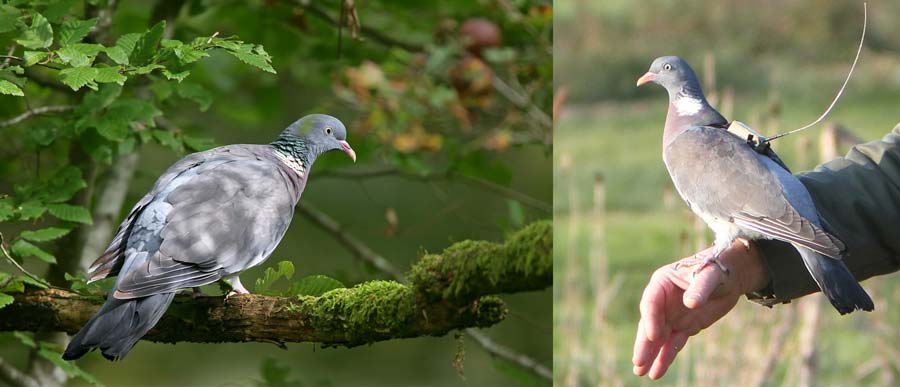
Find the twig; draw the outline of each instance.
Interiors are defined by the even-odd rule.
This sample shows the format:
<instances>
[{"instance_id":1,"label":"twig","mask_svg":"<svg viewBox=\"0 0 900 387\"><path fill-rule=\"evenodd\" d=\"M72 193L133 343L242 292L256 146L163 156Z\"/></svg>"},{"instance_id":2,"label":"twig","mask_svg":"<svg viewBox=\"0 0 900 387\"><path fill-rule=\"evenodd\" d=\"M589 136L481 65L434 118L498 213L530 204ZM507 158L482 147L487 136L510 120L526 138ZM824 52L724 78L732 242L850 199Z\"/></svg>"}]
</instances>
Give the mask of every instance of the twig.
<instances>
[{"instance_id":1,"label":"twig","mask_svg":"<svg viewBox=\"0 0 900 387\"><path fill-rule=\"evenodd\" d=\"M338 222L326 214L305 204L301 203L295 208L307 218L330 233L359 259L369 263L380 271L387 274L392 278L402 283L405 282L404 275L398 270L388 261L379 255L354 236L348 233L342 228Z\"/></svg>"},{"instance_id":2,"label":"twig","mask_svg":"<svg viewBox=\"0 0 900 387\"><path fill-rule=\"evenodd\" d=\"M15 117L5 121L0 121L0 127L5 127L15 125L33 116L57 112L65 112L75 109L74 105L52 105L32 109Z\"/></svg>"},{"instance_id":3,"label":"twig","mask_svg":"<svg viewBox=\"0 0 900 387\"><path fill-rule=\"evenodd\" d=\"M32 387L41 387L39 383L35 379L20 371L15 367L8 363L2 358L0 358L0 380L1 380L13 386Z\"/></svg>"},{"instance_id":4,"label":"twig","mask_svg":"<svg viewBox=\"0 0 900 387\"><path fill-rule=\"evenodd\" d=\"M38 74L33 67L27 67L24 72L24 76L28 79L37 84L41 86L53 89L60 92L68 93L72 92L71 88L57 81L43 77L43 76Z\"/></svg>"},{"instance_id":5,"label":"twig","mask_svg":"<svg viewBox=\"0 0 900 387\"><path fill-rule=\"evenodd\" d=\"M0 58L3 58L9 60L16 60L23 63L26 61L22 58L17 56L11 55L0 55ZM52 65L48 64L48 62L40 62L36 64L38 65L56 70L61 70L62 68Z\"/></svg>"},{"instance_id":6,"label":"twig","mask_svg":"<svg viewBox=\"0 0 900 387\"><path fill-rule=\"evenodd\" d=\"M16 261L11 256L6 247L4 243L4 238L2 233L0 233L0 250L3 253L4 257L20 271L28 277L40 284L44 286L50 288L50 287L57 288L42 279L32 274L23 267Z\"/></svg>"},{"instance_id":7,"label":"twig","mask_svg":"<svg viewBox=\"0 0 900 387\"><path fill-rule=\"evenodd\" d=\"M537 375L547 380L552 380L552 372L549 368L529 357L514 351L493 341L481 332L472 328L468 328L465 332L488 352L492 355L513 363L524 369L528 370Z\"/></svg>"},{"instance_id":8,"label":"twig","mask_svg":"<svg viewBox=\"0 0 900 387\"><path fill-rule=\"evenodd\" d=\"M366 35L376 42L389 46L397 46L409 51L424 51L424 45L406 42L398 40L384 34L377 30L370 27L363 26L359 26L359 30L362 34ZM295 2L312 14L334 25L341 29L341 24L339 20L333 17L321 8L310 1L299 0Z\"/></svg>"},{"instance_id":9,"label":"twig","mask_svg":"<svg viewBox=\"0 0 900 387\"><path fill-rule=\"evenodd\" d=\"M537 122L542 127L547 129L552 128L552 119L546 113L531 102L528 97L520 93L498 76L493 74L492 83L495 89L515 106L520 109L527 111L531 118Z\"/></svg>"},{"instance_id":10,"label":"twig","mask_svg":"<svg viewBox=\"0 0 900 387\"><path fill-rule=\"evenodd\" d=\"M11 46L8 50L6 59L4 60L2 64L0 64L0 69L3 69L9 66L11 59L11 57L15 50L16 46L15 44Z\"/></svg>"}]
</instances>

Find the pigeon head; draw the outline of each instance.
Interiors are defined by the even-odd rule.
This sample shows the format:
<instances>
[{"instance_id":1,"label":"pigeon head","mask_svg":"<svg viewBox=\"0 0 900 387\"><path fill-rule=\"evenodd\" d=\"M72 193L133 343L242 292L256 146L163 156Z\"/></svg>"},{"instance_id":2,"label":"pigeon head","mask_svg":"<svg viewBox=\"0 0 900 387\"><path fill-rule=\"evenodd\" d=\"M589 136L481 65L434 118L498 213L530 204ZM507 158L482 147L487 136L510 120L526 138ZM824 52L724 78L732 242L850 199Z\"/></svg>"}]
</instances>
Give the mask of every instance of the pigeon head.
<instances>
[{"instance_id":1,"label":"pigeon head","mask_svg":"<svg viewBox=\"0 0 900 387\"><path fill-rule=\"evenodd\" d=\"M688 63L681 58L676 56L664 56L658 58L653 61L648 71L638 79L637 86L652 82L664 87L672 97L679 92L693 97L698 98L703 96L696 75Z\"/></svg>"},{"instance_id":2,"label":"pigeon head","mask_svg":"<svg viewBox=\"0 0 900 387\"><path fill-rule=\"evenodd\" d=\"M685 60L676 56L662 56L653 61L648 71L637 80L637 86L652 82L662 86L668 91L670 103L669 114L674 114L675 117L682 117L676 123L696 126L705 125L727 125L727 120L710 106L701 89L695 73Z\"/></svg>"},{"instance_id":3,"label":"pigeon head","mask_svg":"<svg viewBox=\"0 0 900 387\"><path fill-rule=\"evenodd\" d=\"M293 123L281 133L279 137L272 145L283 152L299 158L310 164L320 155L326 152L339 149L345 153L355 162L356 158L355 152L346 140L347 131L343 123L335 117L322 114L312 114L303 117Z\"/></svg>"}]
</instances>

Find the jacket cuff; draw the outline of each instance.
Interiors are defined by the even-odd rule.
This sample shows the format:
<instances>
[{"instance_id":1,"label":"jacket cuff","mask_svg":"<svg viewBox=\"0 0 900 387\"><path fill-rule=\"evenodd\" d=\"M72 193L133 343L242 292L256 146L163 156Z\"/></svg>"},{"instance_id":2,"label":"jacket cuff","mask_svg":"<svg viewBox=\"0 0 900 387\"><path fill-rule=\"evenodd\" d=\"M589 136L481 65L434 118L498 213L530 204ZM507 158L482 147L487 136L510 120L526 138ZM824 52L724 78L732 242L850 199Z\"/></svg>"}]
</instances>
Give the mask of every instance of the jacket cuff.
<instances>
[{"instance_id":1,"label":"jacket cuff","mask_svg":"<svg viewBox=\"0 0 900 387\"><path fill-rule=\"evenodd\" d=\"M773 240L758 240L753 242L759 249L770 283L764 288L746 295L749 300L770 307L776 304L787 303L794 299L817 291L818 287L804 266L801 256L793 246L784 242Z\"/></svg>"}]
</instances>

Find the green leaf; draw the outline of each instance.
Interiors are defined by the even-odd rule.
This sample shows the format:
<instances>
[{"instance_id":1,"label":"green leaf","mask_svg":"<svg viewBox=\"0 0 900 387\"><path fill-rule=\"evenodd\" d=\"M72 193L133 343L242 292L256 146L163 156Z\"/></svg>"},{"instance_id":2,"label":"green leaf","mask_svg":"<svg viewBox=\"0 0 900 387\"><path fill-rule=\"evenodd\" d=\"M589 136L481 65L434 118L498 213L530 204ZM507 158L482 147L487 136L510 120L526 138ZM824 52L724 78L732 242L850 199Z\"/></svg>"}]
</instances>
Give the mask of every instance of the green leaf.
<instances>
[{"instance_id":1,"label":"green leaf","mask_svg":"<svg viewBox=\"0 0 900 387\"><path fill-rule=\"evenodd\" d=\"M182 150L182 144L179 140L175 138L173 132L165 130L153 130L152 133L154 138L162 145L170 148L174 150L178 151Z\"/></svg>"},{"instance_id":2,"label":"green leaf","mask_svg":"<svg viewBox=\"0 0 900 387\"><path fill-rule=\"evenodd\" d=\"M168 80L175 80L180 83L183 80L188 76L190 75L190 71L188 70L183 71L178 73L172 73L169 69L163 68L162 73Z\"/></svg>"},{"instance_id":3,"label":"green leaf","mask_svg":"<svg viewBox=\"0 0 900 387\"><path fill-rule=\"evenodd\" d=\"M159 43L165 27L165 20L162 20L155 25L149 30L140 36L134 45L134 49L129 56L129 60L130 64L137 66L148 64L157 52L157 46Z\"/></svg>"},{"instance_id":4,"label":"green leaf","mask_svg":"<svg viewBox=\"0 0 900 387\"><path fill-rule=\"evenodd\" d=\"M182 63L187 64L195 62L200 59L204 57L208 57L210 55L203 50L198 50L191 46L185 45L174 48L174 52L176 56Z\"/></svg>"},{"instance_id":5,"label":"green leaf","mask_svg":"<svg viewBox=\"0 0 900 387\"><path fill-rule=\"evenodd\" d=\"M89 211L83 207L79 206L62 203L57 203L48 205L48 209L51 214L62 220L87 224L92 224L92 219Z\"/></svg>"},{"instance_id":6,"label":"green leaf","mask_svg":"<svg viewBox=\"0 0 900 387\"><path fill-rule=\"evenodd\" d=\"M13 332L13 336L17 338L22 344L30 348L36 348L37 344L29 334L22 332L15 331L17 332Z\"/></svg>"},{"instance_id":7,"label":"green leaf","mask_svg":"<svg viewBox=\"0 0 900 387\"><path fill-rule=\"evenodd\" d=\"M197 103L201 111L205 111L212 105L212 96L207 90L198 84L188 82L184 82L176 85L176 91L179 96L193 101Z\"/></svg>"},{"instance_id":8,"label":"green leaf","mask_svg":"<svg viewBox=\"0 0 900 387\"><path fill-rule=\"evenodd\" d=\"M77 91L82 87L87 86L97 91L97 85L94 80L97 75L98 71L96 68L88 67L76 67L74 68L69 68L61 70L59 73L61 77L61 82L67 85L75 91Z\"/></svg>"},{"instance_id":9,"label":"green leaf","mask_svg":"<svg viewBox=\"0 0 900 387\"><path fill-rule=\"evenodd\" d=\"M126 53L122 47L118 46L113 46L115 47L110 47L106 49L106 54L111 60L117 64L123 65L127 65L129 62L128 57L128 53Z\"/></svg>"},{"instance_id":10,"label":"green leaf","mask_svg":"<svg viewBox=\"0 0 900 387\"><path fill-rule=\"evenodd\" d=\"M21 258L32 256L48 263L56 263L55 257L51 254L28 242L22 239L17 239L11 246L11 252Z\"/></svg>"},{"instance_id":11,"label":"green leaf","mask_svg":"<svg viewBox=\"0 0 900 387\"><path fill-rule=\"evenodd\" d=\"M97 74L94 80L99 83L115 83L122 86L127 79L127 77L121 74L122 66L114 66L110 67L101 67L97 68Z\"/></svg>"},{"instance_id":12,"label":"green leaf","mask_svg":"<svg viewBox=\"0 0 900 387\"><path fill-rule=\"evenodd\" d=\"M292 284L287 293L293 296L313 296L317 297L329 291L346 287L344 284L337 280L324 275L311 275L302 278Z\"/></svg>"},{"instance_id":13,"label":"green leaf","mask_svg":"<svg viewBox=\"0 0 900 387\"><path fill-rule=\"evenodd\" d=\"M50 227L45 229L35 230L30 230L21 232L20 237L33 242L43 242L57 239L68 234L72 230L67 228Z\"/></svg>"},{"instance_id":14,"label":"green leaf","mask_svg":"<svg viewBox=\"0 0 900 387\"><path fill-rule=\"evenodd\" d=\"M7 5L0 5L0 33L3 33L14 30L16 29L19 22L20 12L17 8Z\"/></svg>"},{"instance_id":15,"label":"green leaf","mask_svg":"<svg viewBox=\"0 0 900 387\"><path fill-rule=\"evenodd\" d=\"M164 66L159 64L153 63L147 65L135 68L131 70L134 74L139 75L143 75L148 74L157 69L164 68L166 68Z\"/></svg>"},{"instance_id":16,"label":"green leaf","mask_svg":"<svg viewBox=\"0 0 900 387\"><path fill-rule=\"evenodd\" d=\"M3 94L17 96L24 96L23 91L15 84L7 80L0 79L0 94Z\"/></svg>"},{"instance_id":17,"label":"green leaf","mask_svg":"<svg viewBox=\"0 0 900 387\"><path fill-rule=\"evenodd\" d=\"M61 48L57 52L59 58L63 63L67 63L74 67L83 67L91 65L91 64L98 53L103 50L103 46L96 44L92 44L79 43Z\"/></svg>"},{"instance_id":18,"label":"green leaf","mask_svg":"<svg viewBox=\"0 0 900 387\"><path fill-rule=\"evenodd\" d=\"M241 61L245 63L258 68L264 71L275 74L276 72L271 65L271 58L264 50L261 45L245 44L241 44L237 50L228 50L226 51Z\"/></svg>"},{"instance_id":19,"label":"green leaf","mask_svg":"<svg viewBox=\"0 0 900 387\"><path fill-rule=\"evenodd\" d=\"M16 41L19 44L29 49L33 49L46 48L52 45L53 39L53 31L49 22L45 17L38 13L33 13L32 22L31 26L24 30L20 36Z\"/></svg>"},{"instance_id":20,"label":"green leaf","mask_svg":"<svg viewBox=\"0 0 900 387\"><path fill-rule=\"evenodd\" d=\"M97 23L97 18L93 18L88 20L66 20L61 26L59 32L58 42L60 46L67 46L81 41Z\"/></svg>"},{"instance_id":21,"label":"green leaf","mask_svg":"<svg viewBox=\"0 0 900 387\"><path fill-rule=\"evenodd\" d=\"M79 114L82 114L86 112L96 112L107 107L115 101L120 96L122 89L120 86L111 84L105 84L100 86L98 92L92 93L87 93L84 97L81 106L79 109Z\"/></svg>"},{"instance_id":22,"label":"green leaf","mask_svg":"<svg viewBox=\"0 0 900 387\"><path fill-rule=\"evenodd\" d=\"M40 201L34 200L28 200L28 201L21 203L18 208L19 216L20 220L28 220L35 219L41 216L47 209L46 205Z\"/></svg>"},{"instance_id":23,"label":"green leaf","mask_svg":"<svg viewBox=\"0 0 900 387\"><path fill-rule=\"evenodd\" d=\"M0 308L2 308L9 305L14 302L14 298L12 296L2 293L0 293Z\"/></svg>"},{"instance_id":24,"label":"green leaf","mask_svg":"<svg viewBox=\"0 0 900 387\"><path fill-rule=\"evenodd\" d=\"M141 38L142 34L138 33L130 33L121 36L117 41L115 46L106 49L106 53L109 58L116 63L122 65L129 65L129 56L133 51L137 41Z\"/></svg>"},{"instance_id":25,"label":"green leaf","mask_svg":"<svg viewBox=\"0 0 900 387\"><path fill-rule=\"evenodd\" d=\"M216 146L215 142L211 138L206 138L196 137L184 135L182 137L182 141L187 148L193 151L203 151L211 149Z\"/></svg>"},{"instance_id":26,"label":"green leaf","mask_svg":"<svg viewBox=\"0 0 900 387\"><path fill-rule=\"evenodd\" d=\"M0 198L0 223L13 217L14 211L13 200L9 197Z\"/></svg>"},{"instance_id":27,"label":"green leaf","mask_svg":"<svg viewBox=\"0 0 900 387\"><path fill-rule=\"evenodd\" d=\"M83 277L70 275L69 273L64 273L64 279L70 283L69 288L77 292L86 293L92 293L96 294L103 293L107 293L112 288L115 278L105 278L91 283L87 283L87 279Z\"/></svg>"},{"instance_id":28,"label":"green leaf","mask_svg":"<svg viewBox=\"0 0 900 387\"><path fill-rule=\"evenodd\" d=\"M19 276L16 281L20 281L31 286L36 287L42 289L46 289L47 287L46 285L31 278L32 277L24 276Z\"/></svg>"},{"instance_id":29,"label":"green leaf","mask_svg":"<svg viewBox=\"0 0 900 387\"><path fill-rule=\"evenodd\" d=\"M75 193L86 187L87 184L82 177L81 170L74 166L70 165L62 168L54 174L54 175L48 182L46 189L47 195L43 198L46 202L53 203L58 203L67 201L73 197Z\"/></svg>"},{"instance_id":30,"label":"green leaf","mask_svg":"<svg viewBox=\"0 0 900 387\"><path fill-rule=\"evenodd\" d=\"M94 376L81 369L73 362L69 362L62 359L61 353L50 348L51 344L49 343L41 342L38 352L39 355L64 371L68 376L73 378L78 377L95 386L104 386Z\"/></svg>"},{"instance_id":31,"label":"green leaf","mask_svg":"<svg viewBox=\"0 0 900 387\"><path fill-rule=\"evenodd\" d=\"M24 63L25 67L31 66L39 62L46 60L48 56L48 52L42 51L25 51L23 55Z\"/></svg>"},{"instance_id":32,"label":"green leaf","mask_svg":"<svg viewBox=\"0 0 900 387\"><path fill-rule=\"evenodd\" d=\"M154 118L163 114L152 102L145 100L130 98L122 98L111 104L107 110L104 116L110 119L123 124L127 126L133 123L141 123L147 126L151 127L155 126Z\"/></svg>"},{"instance_id":33,"label":"green leaf","mask_svg":"<svg viewBox=\"0 0 900 387\"><path fill-rule=\"evenodd\" d=\"M517 229L523 227L525 222L525 218L524 209L521 203L515 200L509 199L507 201L509 225L513 228Z\"/></svg>"},{"instance_id":34,"label":"green leaf","mask_svg":"<svg viewBox=\"0 0 900 387\"><path fill-rule=\"evenodd\" d=\"M290 279L294 274L294 267L291 261L282 261L277 264L277 270L270 267L265 270L262 277L257 278L255 285L255 293L270 295L278 295L278 292L270 290L272 284L281 278Z\"/></svg>"},{"instance_id":35,"label":"green leaf","mask_svg":"<svg viewBox=\"0 0 900 387\"><path fill-rule=\"evenodd\" d=\"M17 278L13 278L12 280L8 281L6 285L0 291L6 293L20 293L24 292L25 287L24 282ZM5 278L0 278L0 283L7 281ZM10 275L3 273L7 278Z\"/></svg>"}]
</instances>

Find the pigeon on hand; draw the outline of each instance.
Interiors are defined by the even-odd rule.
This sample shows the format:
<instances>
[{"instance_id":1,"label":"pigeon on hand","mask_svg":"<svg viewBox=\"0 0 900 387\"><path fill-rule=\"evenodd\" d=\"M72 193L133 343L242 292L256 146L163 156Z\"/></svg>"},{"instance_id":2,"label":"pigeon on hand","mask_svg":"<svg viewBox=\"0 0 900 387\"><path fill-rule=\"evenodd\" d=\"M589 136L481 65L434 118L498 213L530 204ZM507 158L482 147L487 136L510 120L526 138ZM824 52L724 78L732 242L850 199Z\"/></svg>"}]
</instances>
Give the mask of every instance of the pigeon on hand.
<instances>
[{"instance_id":1,"label":"pigeon on hand","mask_svg":"<svg viewBox=\"0 0 900 387\"><path fill-rule=\"evenodd\" d=\"M667 89L670 102L663 132L663 159L677 191L690 207L715 233L714 250L708 256L698 257L701 268L711 263L728 272L716 258L736 239L775 239L792 244L799 252L807 269L833 306L843 315L858 309L869 311L875 309L872 300L850 272L841 259L845 249L843 242L823 229L819 216L809 193L800 181L787 170L776 156L758 153L743 139L727 131L728 121L709 105L690 66L680 57L666 56L655 59L648 72L637 80L638 87L651 81Z\"/></svg>"},{"instance_id":2,"label":"pigeon on hand","mask_svg":"<svg viewBox=\"0 0 900 387\"><path fill-rule=\"evenodd\" d=\"M338 119L327 115L313 114L301 118L286 128L273 143L265 145L230 145L188 155L177 162L161 175L151 190L131 209L108 248L89 268L90 282L117 275L114 286L103 306L72 339L62 357L67 360L77 359L97 347L106 359L115 360L123 358L143 335L157 323L172 301L176 290L202 286L221 280L228 282L233 290L227 295L248 293L239 280L240 273L265 261L280 242L291 221L295 206L304 190L311 167L318 156L332 150L342 150L355 162L355 152L346 141L346 129Z\"/></svg>"}]
</instances>

